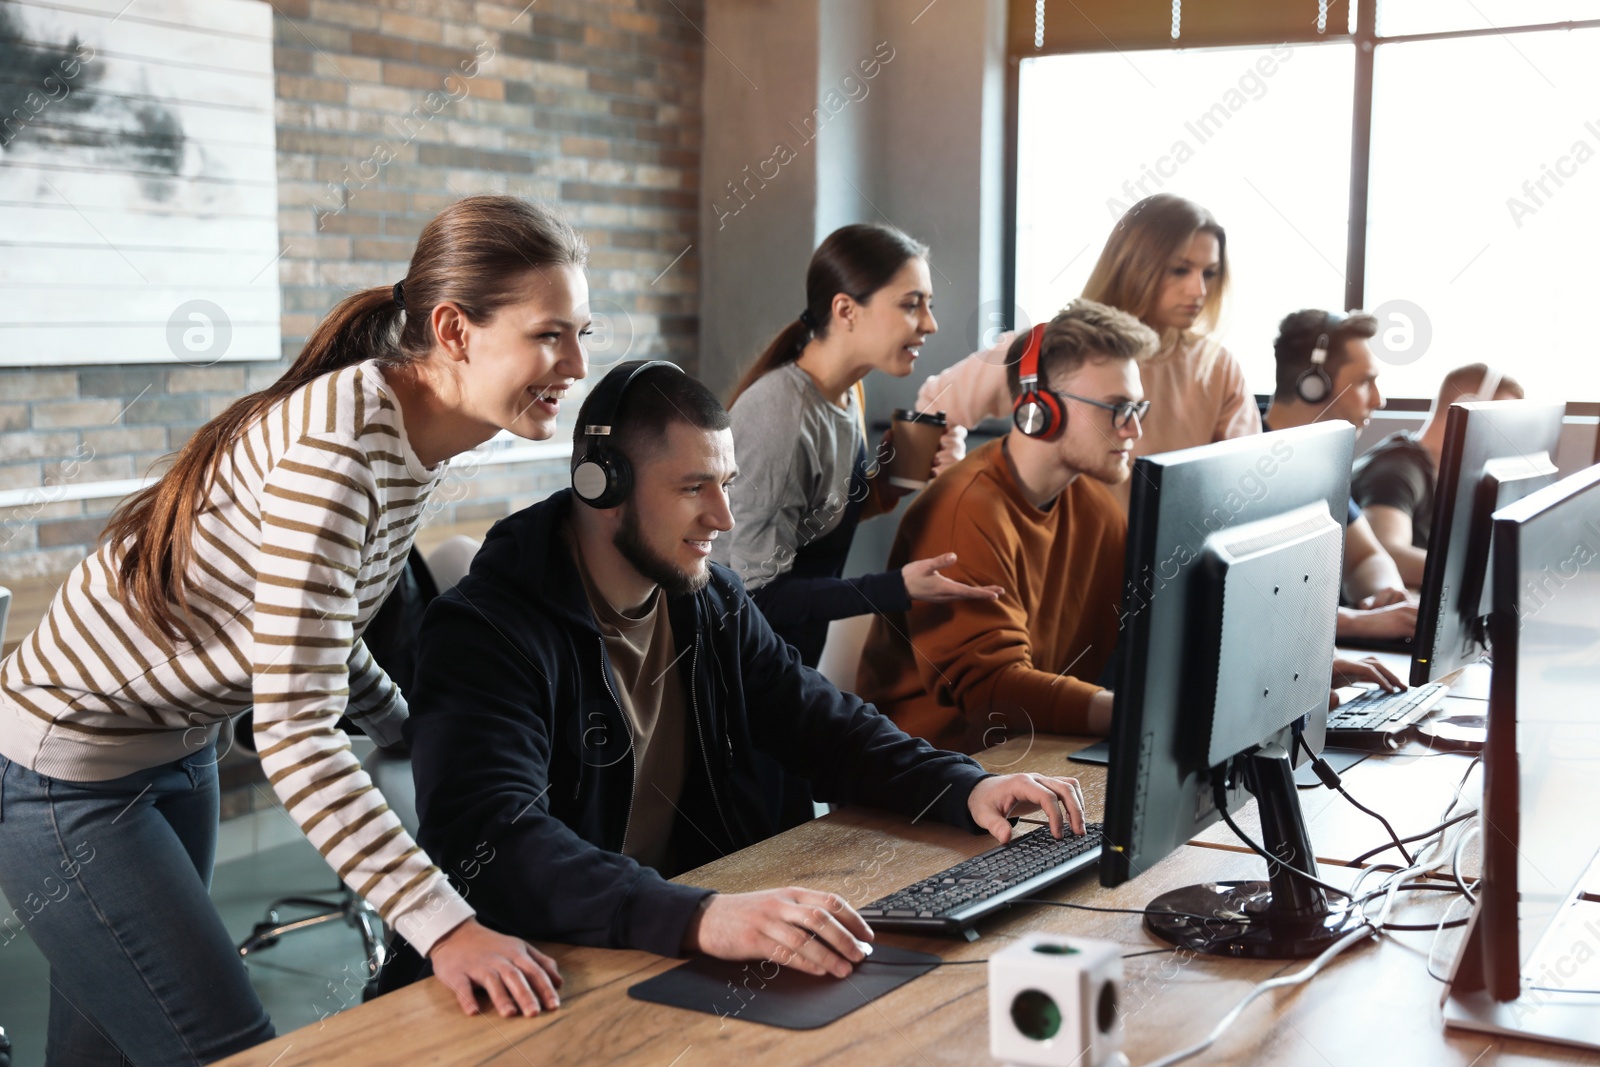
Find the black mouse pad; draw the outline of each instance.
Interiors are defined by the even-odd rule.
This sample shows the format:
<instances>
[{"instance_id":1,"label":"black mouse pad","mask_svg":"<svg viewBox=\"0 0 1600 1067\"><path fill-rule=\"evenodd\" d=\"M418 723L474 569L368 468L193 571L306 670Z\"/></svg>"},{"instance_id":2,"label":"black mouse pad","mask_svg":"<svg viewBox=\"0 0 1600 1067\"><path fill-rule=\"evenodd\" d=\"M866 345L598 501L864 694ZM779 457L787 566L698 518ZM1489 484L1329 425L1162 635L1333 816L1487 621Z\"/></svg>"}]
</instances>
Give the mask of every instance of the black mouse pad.
<instances>
[{"instance_id":1,"label":"black mouse pad","mask_svg":"<svg viewBox=\"0 0 1600 1067\"><path fill-rule=\"evenodd\" d=\"M1110 758L1110 745L1109 740L1102 740L1068 755L1069 761L1087 764L1100 765L1108 765Z\"/></svg>"},{"instance_id":2,"label":"black mouse pad","mask_svg":"<svg viewBox=\"0 0 1600 1067\"><path fill-rule=\"evenodd\" d=\"M807 975L766 961L732 962L703 956L632 986L628 992L634 999L788 1029L808 1031L831 1023L937 967L941 961L936 955L877 944L868 958L845 979Z\"/></svg>"}]
</instances>

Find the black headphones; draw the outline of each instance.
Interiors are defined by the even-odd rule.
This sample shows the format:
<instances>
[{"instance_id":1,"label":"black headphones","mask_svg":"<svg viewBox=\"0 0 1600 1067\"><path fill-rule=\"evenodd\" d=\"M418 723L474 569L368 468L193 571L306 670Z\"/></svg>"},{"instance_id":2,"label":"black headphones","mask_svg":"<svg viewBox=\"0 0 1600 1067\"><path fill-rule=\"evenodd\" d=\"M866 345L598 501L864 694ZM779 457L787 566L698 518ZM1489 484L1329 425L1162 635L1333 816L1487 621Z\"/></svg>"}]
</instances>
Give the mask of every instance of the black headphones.
<instances>
[{"instance_id":1,"label":"black headphones","mask_svg":"<svg viewBox=\"0 0 1600 1067\"><path fill-rule=\"evenodd\" d=\"M1038 389L1040 349L1047 323L1039 323L1030 330L1024 351L1019 362L1019 395L1013 404L1013 423L1025 436L1048 441L1059 435L1066 423L1066 412L1055 393L1047 389Z\"/></svg>"},{"instance_id":2,"label":"black headphones","mask_svg":"<svg viewBox=\"0 0 1600 1067\"><path fill-rule=\"evenodd\" d=\"M598 383L587 402L593 407L592 421L580 427L585 442L581 460L572 469L571 486L578 499L596 509L614 508L625 501L633 484L633 473L626 455L608 446L607 439L612 435L617 413L629 386L642 373L656 367L668 367L682 371L675 363L659 360L634 360L619 364Z\"/></svg>"},{"instance_id":3,"label":"black headphones","mask_svg":"<svg viewBox=\"0 0 1600 1067\"><path fill-rule=\"evenodd\" d=\"M1333 392L1333 383L1325 368L1328 355L1329 331L1335 329L1346 317L1342 314L1324 312L1317 341L1311 354L1310 366L1297 377L1295 388L1299 400L1309 404L1322 403Z\"/></svg>"}]
</instances>

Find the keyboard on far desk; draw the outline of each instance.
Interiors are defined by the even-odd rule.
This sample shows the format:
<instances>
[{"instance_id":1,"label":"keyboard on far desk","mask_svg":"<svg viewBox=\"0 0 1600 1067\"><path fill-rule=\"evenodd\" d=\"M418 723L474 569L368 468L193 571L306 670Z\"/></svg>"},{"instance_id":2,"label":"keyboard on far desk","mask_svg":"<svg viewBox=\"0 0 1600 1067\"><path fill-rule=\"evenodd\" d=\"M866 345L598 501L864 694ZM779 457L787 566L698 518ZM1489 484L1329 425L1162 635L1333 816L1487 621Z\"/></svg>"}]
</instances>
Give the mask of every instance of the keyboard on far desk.
<instances>
[{"instance_id":1,"label":"keyboard on far desk","mask_svg":"<svg viewBox=\"0 0 1600 1067\"><path fill-rule=\"evenodd\" d=\"M1370 689L1328 713L1326 744L1335 747L1373 749L1397 749L1406 741L1410 728L1427 716L1448 695L1449 687L1441 683L1432 683L1396 693L1387 693L1380 689Z\"/></svg>"},{"instance_id":2,"label":"keyboard on far desk","mask_svg":"<svg viewBox=\"0 0 1600 1067\"><path fill-rule=\"evenodd\" d=\"M913 932L967 935L972 924L990 913L1099 862L1102 842L1102 825L1090 823L1081 837L1067 831L1058 841L1045 826L953 866L857 910L875 928Z\"/></svg>"}]
</instances>

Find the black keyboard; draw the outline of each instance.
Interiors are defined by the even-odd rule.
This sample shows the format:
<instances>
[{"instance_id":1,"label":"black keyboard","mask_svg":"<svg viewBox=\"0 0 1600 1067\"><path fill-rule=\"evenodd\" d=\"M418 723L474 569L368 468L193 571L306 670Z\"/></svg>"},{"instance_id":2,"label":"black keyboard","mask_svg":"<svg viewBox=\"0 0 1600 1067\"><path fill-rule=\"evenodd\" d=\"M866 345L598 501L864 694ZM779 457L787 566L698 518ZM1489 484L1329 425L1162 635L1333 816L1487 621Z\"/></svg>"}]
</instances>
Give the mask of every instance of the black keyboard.
<instances>
[{"instance_id":1,"label":"black keyboard","mask_svg":"<svg viewBox=\"0 0 1600 1067\"><path fill-rule=\"evenodd\" d=\"M966 934L975 921L1019 898L1024 897L1097 863L1102 849L1102 825L1090 823L1082 837L1066 832L1060 840L1052 837L1047 826L1025 834L1004 845L964 861L857 910L874 928L899 929L916 932Z\"/></svg>"},{"instance_id":2,"label":"black keyboard","mask_svg":"<svg viewBox=\"0 0 1600 1067\"><path fill-rule=\"evenodd\" d=\"M1387 693L1379 689L1371 689L1342 704L1328 714L1326 742L1329 746L1364 748L1397 748L1405 741L1408 729L1421 720L1440 703L1449 692L1449 687L1441 683L1431 683L1396 693Z\"/></svg>"}]
</instances>

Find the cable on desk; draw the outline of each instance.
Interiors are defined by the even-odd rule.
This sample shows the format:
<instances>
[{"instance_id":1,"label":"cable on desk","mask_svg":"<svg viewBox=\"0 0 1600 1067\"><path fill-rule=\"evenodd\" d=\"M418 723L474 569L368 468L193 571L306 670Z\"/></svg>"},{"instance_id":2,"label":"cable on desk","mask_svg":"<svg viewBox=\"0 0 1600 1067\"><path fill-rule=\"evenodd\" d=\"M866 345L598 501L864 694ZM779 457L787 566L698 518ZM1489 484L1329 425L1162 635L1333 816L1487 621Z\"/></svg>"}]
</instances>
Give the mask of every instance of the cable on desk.
<instances>
[{"instance_id":1,"label":"cable on desk","mask_svg":"<svg viewBox=\"0 0 1600 1067\"><path fill-rule=\"evenodd\" d=\"M1307 966L1294 974L1272 979L1257 985L1228 1012L1202 1041L1151 1063L1147 1067L1170 1067L1205 1051L1236 1021L1247 1007L1262 995L1275 989L1301 984L1313 977L1332 959L1350 947L1372 936L1376 931L1369 925L1363 925L1334 943Z\"/></svg>"},{"instance_id":2,"label":"cable on desk","mask_svg":"<svg viewBox=\"0 0 1600 1067\"><path fill-rule=\"evenodd\" d=\"M1434 960L1440 935L1445 928L1451 912L1457 902L1465 897L1456 897L1446 908L1437 926L1426 957L1426 968L1429 975L1438 981L1448 984L1450 978L1438 974L1434 968Z\"/></svg>"},{"instance_id":3,"label":"cable on desk","mask_svg":"<svg viewBox=\"0 0 1600 1067\"><path fill-rule=\"evenodd\" d=\"M1454 789L1452 800L1440 817L1441 821L1447 819L1457 803L1459 802L1461 794L1473 770L1482 763L1483 758L1481 753L1473 757Z\"/></svg>"},{"instance_id":4,"label":"cable on desk","mask_svg":"<svg viewBox=\"0 0 1600 1067\"><path fill-rule=\"evenodd\" d=\"M1148 909L1137 909L1097 906L1039 898L1024 897L1011 900L1007 905L1024 904L1033 904L1107 913L1127 914L1140 916L1153 915L1165 917L1182 917L1205 921L1218 921L1218 916L1170 910L1153 911ZM1230 918L1222 921L1232 925L1249 925L1262 921L1246 916L1242 916L1236 919Z\"/></svg>"},{"instance_id":5,"label":"cable on desk","mask_svg":"<svg viewBox=\"0 0 1600 1067\"><path fill-rule=\"evenodd\" d=\"M1468 916L1459 919L1451 920L1440 925L1430 924L1408 924L1386 923L1380 928L1386 932L1421 932L1446 929L1458 928L1466 925L1469 920Z\"/></svg>"},{"instance_id":6,"label":"cable on desk","mask_svg":"<svg viewBox=\"0 0 1600 1067\"><path fill-rule=\"evenodd\" d=\"M1468 828L1459 833L1453 846L1447 845L1443 829L1436 841L1430 841L1426 851L1408 869L1389 876L1376 892L1361 897L1355 902L1365 918L1365 905L1379 895L1386 898L1380 915L1374 924L1381 932L1434 930L1436 944L1439 934L1444 928L1465 925L1466 919L1452 921L1448 918L1455 901L1447 907L1444 915L1437 924L1406 924L1389 922L1388 917L1398 893L1405 891L1429 891L1459 894L1459 899L1470 899L1457 869L1463 839L1472 831ZM1451 857L1453 883L1446 884L1416 882L1413 876L1430 873L1446 865L1446 854ZM1357 876L1355 888L1359 888L1376 868L1366 868Z\"/></svg>"},{"instance_id":7,"label":"cable on desk","mask_svg":"<svg viewBox=\"0 0 1600 1067\"><path fill-rule=\"evenodd\" d=\"M1391 839L1406 861L1408 865L1414 862L1414 857L1407 851L1389 820L1379 813L1361 803L1346 790L1338 773L1320 756L1311 750L1303 735L1296 734L1297 743L1311 760L1314 771L1325 786L1336 791L1360 811L1377 820L1389 834Z\"/></svg>"},{"instance_id":8,"label":"cable on desk","mask_svg":"<svg viewBox=\"0 0 1600 1067\"><path fill-rule=\"evenodd\" d=\"M1351 894L1347 891L1297 868L1268 852L1248 836L1244 832L1233 819L1226 806L1226 787L1222 776L1217 776L1214 785L1214 804L1226 823L1239 838L1255 852L1269 862L1269 876L1273 866L1280 866L1304 880L1334 894L1351 899Z\"/></svg>"},{"instance_id":9,"label":"cable on desk","mask_svg":"<svg viewBox=\"0 0 1600 1067\"><path fill-rule=\"evenodd\" d=\"M1180 950L1178 946L1173 946L1120 954L1123 960L1158 954L1169 954ZM935 969L950 966L986 964L990 962L990 957L971 960L943 960L933 965ZM876 961L869 957L862 963L872 963L877 966L927 966L927 962L913 961Z\"/></svg>"},{"instance_id":10,"label":"cable on desk","mask_svg":"<svg viewBox=\"0 0 1600 1067\"><path fill-rule=\"evenodd\" d=\"M1452 857L1452 875L1462 895L1475 905L1478 900L1472 889L1467 886L1460 872L1461 860L1466 843L1475 835L1481 834L1481 819L1477 822L1471 823L1459 836Z\"/></svg>"},{"instance_id":11,"label":"cable on desk","mask_svg":"<svg viewBox=\"0 0 1600 1067\"><path fill-rule=\"evenodd\" d=\"M1439 824L1427 830L1401 838L1402 842L1408 843L1428 838L1452 826L1477 816L1477 809L1473 809ZM1395 847L1393 843L1387 843L1362 854L1349 862L1346 866L1358 866L1372 857Z\"/></svg>"}]
</instances>

